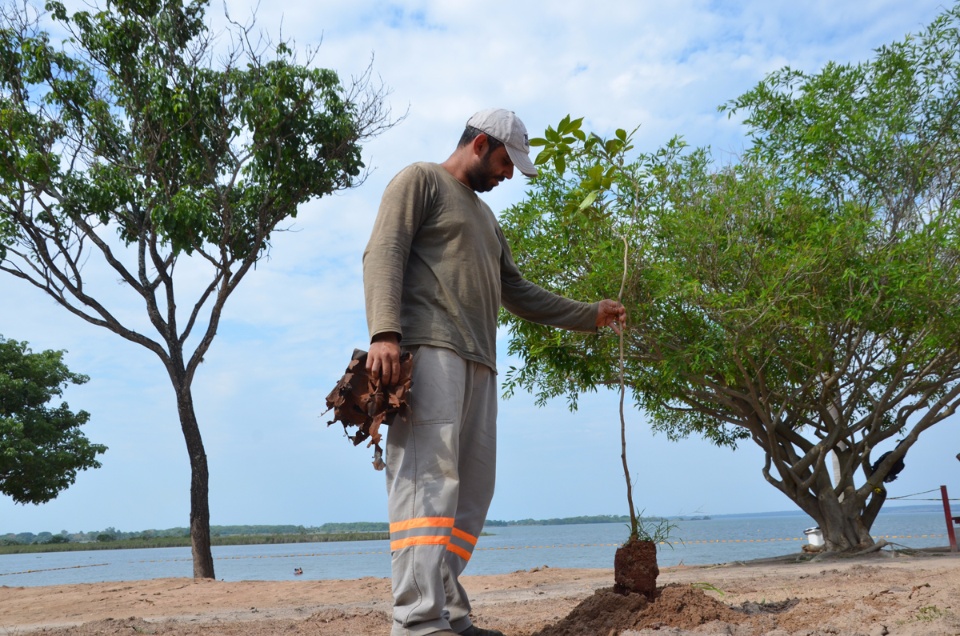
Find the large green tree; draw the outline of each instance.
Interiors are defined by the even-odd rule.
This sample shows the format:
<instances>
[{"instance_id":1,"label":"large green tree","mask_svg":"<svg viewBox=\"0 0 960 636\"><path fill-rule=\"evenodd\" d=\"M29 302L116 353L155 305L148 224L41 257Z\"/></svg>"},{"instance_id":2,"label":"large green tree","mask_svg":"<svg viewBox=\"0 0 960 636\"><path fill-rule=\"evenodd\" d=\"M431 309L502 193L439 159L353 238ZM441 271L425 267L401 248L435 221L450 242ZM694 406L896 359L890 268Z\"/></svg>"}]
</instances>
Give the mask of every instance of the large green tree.
<instances>
[{"instance_id":1,"label":"large green tree","mask_svg":"<svg viewBox=\"0 0 960 636\"><path fill-rule=\"evenodd\" d=\"M689 150L677 139L658 151L637 157L624 130L607 141L582 132L580 121L566 119L539 141L544 171L526 201L505 213L504 228L526 273L547 286L576 295L608 295L620 286L624 245L629 247L624 301L629 309L625 378L653 427L676 439L698 433L724 446L750 439L766 452L762 476L820 524L830 551L873 545L870 529L887 495L882 483L924 431L954 414L960 399L960 11L954 7L919 34L877 51L874 59L864 64L832 64L812 75L784 68L726 107L743 113L754 144L739 164L717 167L705 150ZM616 383L616 354L602 340L554 331L506 318L512 332L511 348L524 362L508 376L509 386L535 388L543 399ZM892 437L902 442L880 462L873 451Z\"/></svg>"},{"instance_id":2,"label":"large green tree","mask_svg":"<svg viewBox=\"0 0 960 636\"><path fill-rule=\"evenodd\" d=\"M71 372L63 361L63 352L50 350L33 353L25 342L4 339L0 335L0 492L11 497L15 502L39 504L49 501L75 482L78 471L101 467L96 457L106 451L106 446L91 443L79 429L89 421L89 413L82 410L73 413L66 401L54 406L50 403L69 386L88 382L87 376Z\"/></svg>"},{"instance_id":3,"label":"large green tree","mask_svg":"<svg viewBox=\"0 0 960 636\"><path fill-rule=\"evenodd\" d=\"M345 87L334 71L313 66L311 54L304 64L287 42L271 45L248 26L232 22L214 37L205 18L205 0L108 0L106 6L69 14L61 2L47 3L48 16L39 15L28 6L8 4L0 17L0 235L5 236L0 269L48 294L68 312L154 352L169 375L191 466L190 519L195 577L215 577L209 539L208 468L191 389L193 379L215 336L226 301L268 248L271 234L306 201L358 184L364 176L360 142L392 125L381 88L369 84L369 73ZM70 37L57 41L42 26L53 23ZM122 285L102 285L105 278Z\"/></svg>"}]
</instances>

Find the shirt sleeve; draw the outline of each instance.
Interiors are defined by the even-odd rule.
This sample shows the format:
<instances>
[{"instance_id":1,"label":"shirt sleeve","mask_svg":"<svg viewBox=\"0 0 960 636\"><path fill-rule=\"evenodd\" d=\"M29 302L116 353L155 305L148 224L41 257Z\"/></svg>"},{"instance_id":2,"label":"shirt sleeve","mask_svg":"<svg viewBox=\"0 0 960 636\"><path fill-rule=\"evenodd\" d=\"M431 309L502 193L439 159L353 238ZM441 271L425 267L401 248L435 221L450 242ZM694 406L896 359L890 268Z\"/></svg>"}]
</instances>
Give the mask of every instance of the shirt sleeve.
<instances>
[{"instance_id":1,"label":"shirt sleeve","mask_svg":"<svg viewBox=\"0 0 960 636\"><path fill-rule=\"evenodd\" d=\"M572 300L549 291L523 278L515 262L502 230L497 226L497 232L501 245L501 303L506 310L519 317L533 322L580 332L597 332L596 321L600 303L586 303Z\"/></svg>"},{"instance_id":2,"label":"shirt sleeve","mask_svg":"<svg viewBox=\"0 0 960 636\"><path fill-rule=\"evenodd\" d=\"M409 166L396 175L385 189L371 235L363 255L363 279L368 330L371 338L381 333L392 332L402 335L400 313L404 274L414 237L421 223L428 198L428 188L422 171L415 166Z\"/></svg>"}]
</instances>

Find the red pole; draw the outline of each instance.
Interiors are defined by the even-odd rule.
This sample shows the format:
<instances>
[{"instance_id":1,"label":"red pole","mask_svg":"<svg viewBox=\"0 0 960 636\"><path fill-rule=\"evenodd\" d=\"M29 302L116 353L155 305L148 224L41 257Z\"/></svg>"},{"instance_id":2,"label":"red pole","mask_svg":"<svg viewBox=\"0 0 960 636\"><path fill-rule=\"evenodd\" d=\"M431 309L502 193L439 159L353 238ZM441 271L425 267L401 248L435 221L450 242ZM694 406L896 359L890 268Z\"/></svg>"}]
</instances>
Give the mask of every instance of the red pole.
<instances>
[{"instance_id":1,"label":"red pole","mask_svg":"<svg viewBox=\"0 0 960 636\"><path fill-rule=\"evenodd\" d=\"M958 550L957 541L954 529L954 521L951 513L947 490L945 484L940 487L943 504L947 527L947 531L950 543L951 552L957 552Z\"/></svg>"}]
</instances>

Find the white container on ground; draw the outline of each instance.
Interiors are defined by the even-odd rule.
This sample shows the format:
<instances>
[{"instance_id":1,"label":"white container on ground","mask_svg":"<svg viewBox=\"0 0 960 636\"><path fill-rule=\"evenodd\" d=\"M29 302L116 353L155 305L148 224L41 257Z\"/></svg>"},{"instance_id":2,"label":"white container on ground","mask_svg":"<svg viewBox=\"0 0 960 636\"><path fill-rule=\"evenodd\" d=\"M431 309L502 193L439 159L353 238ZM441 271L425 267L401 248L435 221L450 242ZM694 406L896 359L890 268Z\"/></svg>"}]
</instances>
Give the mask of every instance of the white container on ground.
<instances>
[{"instance_id":1,"label":"white container on ground","mask_svg":"<svg viewBox=\"0 0 960 636\"><path fill-rule=\"evenodd\" d=\"M819 547L824 545L824 540L822 532L819 527L805 529L804 533L807 537L808 541L811 546Z\"/></svg>"}]
</instances>

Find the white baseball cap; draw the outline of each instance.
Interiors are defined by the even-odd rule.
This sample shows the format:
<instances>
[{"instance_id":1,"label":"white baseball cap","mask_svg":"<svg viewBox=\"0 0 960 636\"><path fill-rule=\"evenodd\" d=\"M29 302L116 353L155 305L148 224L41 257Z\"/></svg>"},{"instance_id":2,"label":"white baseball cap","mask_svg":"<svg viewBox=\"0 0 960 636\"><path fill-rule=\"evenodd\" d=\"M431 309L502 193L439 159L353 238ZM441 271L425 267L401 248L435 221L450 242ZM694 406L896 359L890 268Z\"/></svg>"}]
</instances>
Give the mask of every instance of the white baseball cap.
<instances>
[{"instance_id":1,"label":"white baseball cap","mask_svg":"<svg viewBox=\"0 0 960 636\"><path fill-rule=\"evenodd\" d=\"M467 126L475 128L489 136L503 143L511 160L521 173L528 177L535 177L539 173L529 157L530 148L528 134L524 125L514 112L503 109L486 109L476 113L467 122Z\"/></svg>"}]
</instances>

